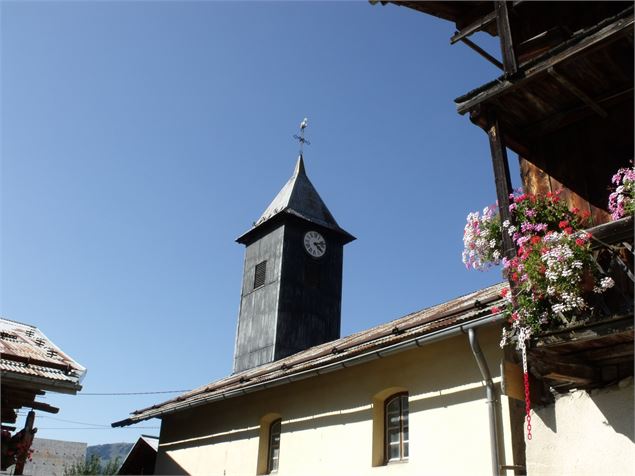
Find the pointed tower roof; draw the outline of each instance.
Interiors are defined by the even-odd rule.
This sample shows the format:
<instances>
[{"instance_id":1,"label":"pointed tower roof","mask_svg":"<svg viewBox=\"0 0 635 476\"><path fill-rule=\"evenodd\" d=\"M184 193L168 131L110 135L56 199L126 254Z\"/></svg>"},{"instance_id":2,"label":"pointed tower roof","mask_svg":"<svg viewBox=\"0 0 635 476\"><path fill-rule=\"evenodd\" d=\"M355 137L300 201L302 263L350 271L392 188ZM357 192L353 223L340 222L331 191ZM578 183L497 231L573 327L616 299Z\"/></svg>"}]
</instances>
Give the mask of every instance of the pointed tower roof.
<instances>
[{"instance_id":1,"label":"pointed tower roof","mask_svg":"<svg viewBox=\"0 0 635 476\"><path fill-rule=\"evenodd\" d=\"M239 237L236 241L240 243L246 242L253 231L274 218L284 214L294 215L307 221L332 230L343 236L346 243L356 239L340 227L326 206L306 174L303 157L299 155L293 174L251 229Z\"/></svg>"}]
</instances>

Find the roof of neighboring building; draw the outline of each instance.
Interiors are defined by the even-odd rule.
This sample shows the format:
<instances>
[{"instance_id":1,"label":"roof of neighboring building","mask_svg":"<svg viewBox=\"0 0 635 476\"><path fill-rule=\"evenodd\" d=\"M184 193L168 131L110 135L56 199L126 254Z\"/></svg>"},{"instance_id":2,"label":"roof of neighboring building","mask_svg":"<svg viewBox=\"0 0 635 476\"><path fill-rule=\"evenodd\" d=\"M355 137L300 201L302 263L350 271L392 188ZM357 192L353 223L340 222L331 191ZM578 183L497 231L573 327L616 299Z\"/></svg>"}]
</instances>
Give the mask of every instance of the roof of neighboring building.
<instances>
[{"instance_id":1,"label":"roof of neighboring building","mask_svg":"<svg viewBox=\"0 0 635 476\"><path fill-rule=\"evenodd\" d=\"M117 473L120 475L145 474L154 474L154 466L156 458L156 454L158 450L159 438L155 436L146 435L142 435L132 447L123 461Z\"/></svg>"},{"instance_id":2,"label":"roof of neighboring building","mask_svg":"<svg viewBox=\"0 0 635 476\"><path fill-rule=\"evenodd\" d=\"M409 314L403 317L334 341L328 342L276 361L238 373L183 394L175 398L148 408L134 411L129 418L112 424L116 427L128 425L214 401L231 398L273 386L284 384L336 370L418 346L429 340L449 337L452 332L460 333L465 327L472 327L501 321L503 317L492 312L493 307L501 303L500 291L508 284L502 283L460 297L448 302Z\"/></svg>"},{"instance_id":3,"label":"roof of neighboring building","mask_svg":"<svg viewBox=\"0 0 635 476\"><path fill-rule=\"evenodd\" d=\"M142 440L149 446L156 451L158 450L159 438L160 437L148 435L143 435L139 438Z\"/></svg>"},{"instance_id":4,"label":"roof of neighboring building","mask_svg":"<svg viewBox=\"0 0 635 476\"><path fill-rule=\"evenodd\" d=\"M0 370L4 385L11 378L21 380L36 379L43 384L42 388L46 390L51 388L46 387L47 382L54 390L62 387L69 391L75 392L81 389L81 382L87 370L66 354L46 337L38 328L34 326L0 318Z\"/></svg>"},{"instance_id":5,"label":"roof of neighboring building","mask_svg":"<svg viewBox=\"0 0 635 476\"><path fill-rule=\"evenodd\" d=\"M251 229L237 239L239 243L245 243L254 230L273 218L282 214L289 214L334 231L344 236L347 242L356 239L340 227L318 193L306 174L303 158L300 154L293 174Z\"/></svg>"}]
</instances>

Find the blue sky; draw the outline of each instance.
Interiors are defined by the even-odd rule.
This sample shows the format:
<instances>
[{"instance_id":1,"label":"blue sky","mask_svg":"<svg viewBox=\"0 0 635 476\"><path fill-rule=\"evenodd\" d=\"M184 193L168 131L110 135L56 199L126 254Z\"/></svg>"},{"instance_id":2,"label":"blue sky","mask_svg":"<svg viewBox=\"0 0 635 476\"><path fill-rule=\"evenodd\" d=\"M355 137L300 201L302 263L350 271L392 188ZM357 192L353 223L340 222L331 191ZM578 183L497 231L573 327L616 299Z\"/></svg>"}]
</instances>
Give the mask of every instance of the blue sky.
<instances>
[{"instance_id":1,"label":"blue sky","mask_svg":"<svg viewBox=\"0 0 635 476\"><path fill-rule=\"evenodd\" d=\"M195 388L231 373L244 250L234 240L251 226L292 173L299 148L292 138L302 118L308 115L306 171L340 225L358 238L345 251L342 317L343 336L500 281L500 272L467 272L461 262L462 232L467 213L495 202L495 190L486 134L457 113L452 99L499 75L498 70L462 44L449 45L453 24L405 8L357 2L1 2L2 259L1 316L35 325L89 370L84 382L85 393L146 392ZM45 401L61 408L59 415L40 414L38 436L96 443L134 441L141 433L158 434L158 419L127 429L88 428L79 422L106 426L133 411L172 396L62 396L47 394ZM495 52L496 39L477 35L480 44ZM510 156L517 184L516 159Z\"/></svg>"}]
</instances>

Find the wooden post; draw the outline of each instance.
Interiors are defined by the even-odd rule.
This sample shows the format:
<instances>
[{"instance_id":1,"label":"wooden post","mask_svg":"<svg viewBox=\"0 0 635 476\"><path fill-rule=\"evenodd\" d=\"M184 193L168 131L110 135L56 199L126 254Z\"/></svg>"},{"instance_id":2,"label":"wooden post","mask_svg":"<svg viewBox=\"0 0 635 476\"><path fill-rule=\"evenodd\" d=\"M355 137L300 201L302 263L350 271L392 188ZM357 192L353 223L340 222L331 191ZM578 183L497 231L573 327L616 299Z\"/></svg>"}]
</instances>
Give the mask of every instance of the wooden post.
<instances>
[{"instance_id":1,"label":"wooden post","mask_svg":"<svg viewBox=\"0 0 635 476\"><path fill-rule=\"evenodd\" d=\"M517 71L517 67L512 38L507 5L507 1L501 0L503 1L495 1L495 6L498 34L500 41L505 74L508 76L515 74Z\"/></svg>"},{"instance_id":2,"label":"wooden post","mask_svg":"<svg viewBox=\"0 0 635 476\"><path fill-rule=\"evenodd\" d=\"M17 459L15 467L14 475L22 475L24 470L29 450L31 446L35 432L38 431L33 428L35 416L35 413L32 409L28 414L26 420L21 441L19 445L20 450L17 456Z\"/></svg>"},{"instance_id":3,"label":"wooden post","mask_svg":"<svg viewBox=\"0 0 635 476\"><path fill-rule=\"evenodd\" d=\"M493 113L489 119L488 134L490 145L495 181L501 223L508 219L513 224L511 213L509 209L510 201L509 195L511 194L512 190L508 161L505 144L502 137L498 120ZM512 239L509 235L506 230L502 230L502 235L503 255L511 260L516 254L515 246Z\"/></svg>"},{"instance_id":4,"label":"wooden post","mask_svg":"<svg viewBox=\"0 0 635 476\"><path fill-rule=\"evenodd\" d=\"M487 131L489 139L501 222L508 220L514 223L509 207L511 201L509 197L512 191L508 160L506 150L499 123L494 111L490 111L487 116ZM519 468L526 466L526 446L524 438L524 426L525 410L523 401L509 399L513 460ZM513 241L506 230L502 230L502 236L503 254L509 259L516 257L516 249ZM504 360L507 364L518 362L518 355L511 345L504 348ZM514 290L516 284L508 278L510 289ZM526 474L521 469L515 474Z\"/></svg>"}]
</instances>

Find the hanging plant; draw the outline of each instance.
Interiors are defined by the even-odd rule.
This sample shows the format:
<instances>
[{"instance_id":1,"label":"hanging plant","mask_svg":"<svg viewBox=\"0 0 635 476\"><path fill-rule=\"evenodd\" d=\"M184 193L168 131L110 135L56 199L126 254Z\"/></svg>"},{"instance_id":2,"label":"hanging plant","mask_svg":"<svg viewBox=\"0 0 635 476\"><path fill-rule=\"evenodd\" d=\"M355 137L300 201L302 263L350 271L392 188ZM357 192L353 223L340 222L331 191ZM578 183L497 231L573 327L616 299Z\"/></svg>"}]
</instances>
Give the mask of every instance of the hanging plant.
<instances>
[{"instance_id":1,"label":"hanging plant","mask_svg":"<svg viewBox=\"0 0 635 476\"><path fill-rule=\"evenodd\" d=\"M626 216L631 216L635 211L635 168L632 167L628 168L620 168L612 178L612 182L616 187L609 197L608 207L613 220L617 220Z\"/></svg>"},{"instance_id":2,"label":"hanging plant","mask_svg":"<svg viewBox=\"0 0 635 476\"><path fill-rule=\"evenodd\" d=\"M602 276L594 262L589 242L591 237L583 228L588 225L589 213L568 208L557 192L543 196L516 192L510 196L511 203L509 207L514 224L508 221L500 222L499 216L487 208L482 215L470 213L464 234L463 259L467 266L476 269L485 269L498 263L501 252L501 234L494 235L496 230L509 234L516 246L517 252L513 259L500 258L504 272L514 286L502 290L504 305L492 312L504 312L509 323L502 332L501 347L511 342L521 345L532 335L560 325L572 325L590 307L585 299L585 293L591 291L600 293L613 286L613 281L610 277Z\"/></svg>"},{"instance_id":3,"label":"hanging plant","mask_svg":"<svg viewBox=\"0 0 635 476\"><path fill-rule=\"evenodd\" d=\"M477 269L482 271L500 263L501 257L500 244L501 228L500 221L497 214L497 207L493 206L483 208L482 215L477 212L470 213L467 217L467 222L464 229L464 250L462 255L463 261L467 268Z\"/></svg>"}]
</instances>

